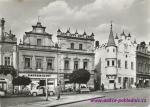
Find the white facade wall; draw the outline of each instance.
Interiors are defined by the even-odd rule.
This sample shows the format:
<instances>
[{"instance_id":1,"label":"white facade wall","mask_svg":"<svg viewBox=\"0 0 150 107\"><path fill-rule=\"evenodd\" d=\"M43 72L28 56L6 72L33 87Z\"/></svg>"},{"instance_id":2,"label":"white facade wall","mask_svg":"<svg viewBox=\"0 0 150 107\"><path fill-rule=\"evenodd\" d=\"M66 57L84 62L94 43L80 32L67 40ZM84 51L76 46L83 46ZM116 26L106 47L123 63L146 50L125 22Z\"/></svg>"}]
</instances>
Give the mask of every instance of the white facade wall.
<instances>
[{"instance_id":1,"label":"white facade wall","mask_svg":"<svg viewBox=\"0 0 150 107\"><path fill-rule=\"evenodd\" d=\"M101 83L103 83L106 89L114 89L114 84L110 84L109 81L110 80L114 80L115 83L117 88L124 88L124 85L125 84L126 84L126 86L125 88L129 88L133 86L135 86L134 85L136 81L136 44L130 39L124 39L127 37L120 37L120 39L115 40L117 46L115 52L113 52L113 47L107 47L107 45L100 45L100 48L96 49L96 56L98 56L97 59L98 57L101 61L101 79ZM114 75L116 74L116 78L112 77L109 77L109 78L105 75ZM112 60L116 61L114 66L111 66L111 64ZM118 60L121 60L121 67L118 67ZM110 65L108 68L107 63L108 59L110 61ZM125 61L127 61L127 65L128 67L126 70L125 65ZM128 78L127 82L125 83L124 81L124 78ZM131 61L133 64L133 69L131 69ZM118 77L121 77L121 83L118 79ZM131 78L133 78L133 82L131 84ZM108 51L109 48L109 53Z\"/></svg>"}]
</instances>

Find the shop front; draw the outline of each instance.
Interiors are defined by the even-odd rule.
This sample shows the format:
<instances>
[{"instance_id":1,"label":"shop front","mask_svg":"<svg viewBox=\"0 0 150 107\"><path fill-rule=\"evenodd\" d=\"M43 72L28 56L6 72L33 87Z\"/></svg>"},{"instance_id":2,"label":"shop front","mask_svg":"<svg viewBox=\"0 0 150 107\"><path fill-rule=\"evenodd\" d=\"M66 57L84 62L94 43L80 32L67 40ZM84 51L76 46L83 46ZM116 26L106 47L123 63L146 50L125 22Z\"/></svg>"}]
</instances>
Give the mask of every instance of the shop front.
<instances>
[{"instance_id":1,"label":"shop front","mask_svg":"<svg viewBox=\"0 0 150 107\"><path fill-rule=\"evenodd\" d=\"M137 74L137 82L136 83L138 88L141 88L150 87L150 75L142 74Z\"/></svg>"}]
</instances>

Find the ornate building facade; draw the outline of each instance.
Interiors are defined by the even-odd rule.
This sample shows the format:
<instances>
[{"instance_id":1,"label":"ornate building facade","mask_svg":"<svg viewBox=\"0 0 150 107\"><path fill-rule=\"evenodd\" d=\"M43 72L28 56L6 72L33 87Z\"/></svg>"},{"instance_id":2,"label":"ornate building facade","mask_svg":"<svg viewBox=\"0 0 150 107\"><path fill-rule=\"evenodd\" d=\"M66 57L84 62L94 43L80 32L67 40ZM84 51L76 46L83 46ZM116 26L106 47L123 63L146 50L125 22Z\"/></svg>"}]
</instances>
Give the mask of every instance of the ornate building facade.
<instances>
[{"instance_id":1,"label":"ornate building facade","mask_svg":"<svg viewBox=\"0 0 150 107\"><path fill-rule=\"evenodd\" d=\"M136 64L137 70L136 77L137 75L137 83L138 87L145 87L150 86L150 43L148 46L145 42L141 42L141 43L137 45L136 56L137 60Z\"/></svg>"},{"instance_id":2,"label":"ornate building facade","mask_svg":"<svg viewBox=\"0 0 150 107\"><path fill-rule=\"evenodd\" d=\"M112 24L111 23L111 28L108 40L108 42L97 47L96 48L96 57L99 58L101 63L99 63L100 69L101 83L103 83L106 89L123 88L135 87L134 86L134 85L136 81L136 42L134 41L132 41L131 36L130 34L126 35L123 31L119 37L116 33L116 37L114 39L114 36L112 28Z\"/></svg>"},{"instance_id":3,"label":"ornate building facade","mask_svg":"<svg viewBox=\"0 0 150 107\"><path fill-rule=\"evenodd\" d=\"M78 34L77 30L74 34L70 34L70 30L66 30L68 31L64 33L59 29L58 28L57 35L58 43L55 44L52 39L52 34L47 33L46 31L46 27L42 26L41 22L37 22L36 26L32 26L32 31L26 32L23 38L23 39L18 46L18 65L19 75L23 75L27 76L31 78L33 84L38 84L39 81L48 78L48 81L55 86L56 86L59 81L63 87L64 85L65 87L65 83L69 82L68 75L73 72L74 69L84 68L88 70L91 74L91 79L88 83L88 85L93 85L94 80L93 80L94 60L94 34L88 35L84 32L84 34Z\"/></svg>"},{"instance_id":4,"label":"ornate building facade","mask_svg":"<svg viewBox=\"0 0 150 107\"><path fill-rule=\"evenodd\" d=\"M8 34L5 30L5 21L3 17L0 21L1 21L0 24L0 69L2 70L2 67L4 66L8 66L6 67L12 68L12 67L16 69L17 69L17 64L16 66L17 60L17 39L13 33L12 35L11 29L9 33ZM10 92L11 93L13 88L12 85L12 79L13 79L12 75L6 73L2 73L4 72L2 71L0 71L0 90L3 90L7 92L8 93Z\"/></svg>"}]
</instances>

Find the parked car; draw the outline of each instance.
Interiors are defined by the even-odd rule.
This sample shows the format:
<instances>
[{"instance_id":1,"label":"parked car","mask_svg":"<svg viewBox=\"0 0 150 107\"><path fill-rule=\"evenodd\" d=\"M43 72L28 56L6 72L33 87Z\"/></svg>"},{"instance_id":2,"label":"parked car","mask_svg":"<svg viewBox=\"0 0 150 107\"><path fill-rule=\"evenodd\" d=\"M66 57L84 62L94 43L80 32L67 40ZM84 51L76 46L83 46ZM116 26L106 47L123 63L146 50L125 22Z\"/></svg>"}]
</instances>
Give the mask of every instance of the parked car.
<instances>
[{"instance_id":1,"label":"parked car","mask_svg":"<svg viewBox=\"0 0 150 107\"><path fill-rule=\"evenodd\" d=\"M89 87L85 86L81 86L80 89L80 93L86 93L90 92Z\"/></svg>"},{"instance_id":2,"label":"parked car","mask_svg":"<svg viewBox=\"0 0 150 107\"><path fill-rule=\"evenodd\" d=\"M45 95L46 94L45 89L45 87L43 86L37 86L37 87L33 89L30 91L31 95L35 96L40 95ZM53 89L48 89L48 93L50 96L55 95L55 90Z\"/></svg>"},{"instance_id":3,"label":"parked car","mask_svg":"<svg viewBox=\"0 0 150 107\"><path fill-rule=\"evenodd\" d=\"M77 90L77 92L82 93L89 93L90 91L89 86L88 88L86 84L81 84L80 87L81 88Z\"/></svg>"}]
</instances>

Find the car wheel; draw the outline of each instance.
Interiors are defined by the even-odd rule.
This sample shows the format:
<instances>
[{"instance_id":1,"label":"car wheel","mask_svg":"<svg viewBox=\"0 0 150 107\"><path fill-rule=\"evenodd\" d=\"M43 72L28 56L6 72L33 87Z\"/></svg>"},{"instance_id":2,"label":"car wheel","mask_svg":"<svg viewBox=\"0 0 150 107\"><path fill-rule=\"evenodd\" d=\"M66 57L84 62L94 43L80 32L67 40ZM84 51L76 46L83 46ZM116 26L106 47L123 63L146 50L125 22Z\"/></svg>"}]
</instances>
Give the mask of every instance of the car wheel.
<instances>
[{"instance_id":1,"label":"car wheel","mask_svg":"<svg viewBox=\"0 0 150 107\"><path fill-rule=\"evenodd\" d=\"M51 96L55 95L54 94L54 92L50 91L49 94Z\"/></svg>"},{"instance_id":2,"label":"car wheel","mask_svg":"<svg viewBox=\"0 0 150 107\"><path fill-rule=\"evenodd\" d=\"M37 96L37 93L35 92L32 93L33 96Z\"/></svg>"}]
</instances>

